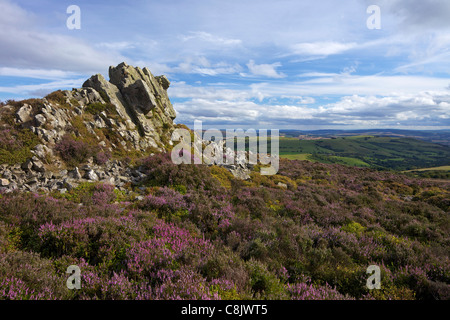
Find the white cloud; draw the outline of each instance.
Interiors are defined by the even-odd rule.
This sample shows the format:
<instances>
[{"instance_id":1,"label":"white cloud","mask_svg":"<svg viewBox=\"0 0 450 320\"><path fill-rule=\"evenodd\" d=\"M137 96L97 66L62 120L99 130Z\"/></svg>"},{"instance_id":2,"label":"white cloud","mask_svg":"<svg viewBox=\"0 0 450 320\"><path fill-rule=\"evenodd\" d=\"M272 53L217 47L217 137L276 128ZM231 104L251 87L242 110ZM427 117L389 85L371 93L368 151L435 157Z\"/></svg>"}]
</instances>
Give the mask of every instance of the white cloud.
<instances>
[{"instance_id":1,"label":"white cloud","mask_svg":"<svg viewBox=\"0 0 450 320\"><path fill-rule=\"evenodd\" d=\"M194 40L198 40L207 42L220 46L232 46L239 45L243 42L239 39L230 39L217 36L210 33L201 31L196 31L198 32L190 32L189 35L185 35L181 36L181 38L184 42Z\"/></svg>"},{"instance_id":2,"label":"white cloud","mask_svg":"<svg viewBox=\"0 0 450 320\"><path fill-rule=\"evenodd\" d=\"M59 89L70 88L79 88L83 84L86 79L77 79L61 80L53 81L45 83L29 85L4 86L0 86L0 92L10 93L23 95L34 96L42 96Z\"/></svg>"},{"instance_id":3,"label":"white cloud","mask_svg":"<svg viewBox=\"0 0 450 320\"><path fill-rule=\"evenodd\" d=\"M105 65L115 64L124 58L96 50L86 42L77 38L65 35L46 32L34 16L16 5L4 0L0 3L0 10L2 10L2 19L0 19L0 66L6 67L23 68L32 68L84 72L89 73L98 72L105 69Z\"/></svg>"},{"instance_id":4,"label":"white cloud","mask_svg":"<svg viewBox=\"0 0 450 320\"><path fill-rule=\"evenodd\" d=\"M277 62L272 64L255 64L254 60L250 60L247 64L247 66L251 75L258 76L262 76L272 78L283 78L287 76L283 73L277 72L276 68L281 67L281 63ZM243 73L240 74L243 76L248 76L247 74Z\"/></svg>"},{"instance_id":5,"label":"white cloud","mask_svg":"<svg viewBox=\"0 0 450 320\"><path fill-rule=\"evenodd\" d=\"M60 70L42 69L35 69L0 67L0 76L4 76L23 77L27 78L46 79L51 80L58 79L62 79L79 75L74 72L64 71Z\"/></svg>"},{"instance_id":6,"label":"white cloud","mask_svg":"<svg viewBox=\"0 0 450 320\"><path fill-rule=\"evenodd\" d=\"M297 55L314 56L327 56L342 53L356 47L356 43L342 43L331 41L327 41L323 42L299 43L292 46L292 53Z\"/></svg>"},{"instance_id":7,"label":"white cloud","mask_svg":"<svg viewBox=\"0 0 450 320\"><path fill-rule=\"evenodd\" d=\"M397 122L404 127L450 127L450 93L444 90L420 91L415 87L407 91L387 94L352 94L337 98L335 102L324 104L318 103L314 97L295 95L296 89L295 85L286 89L285 84L259 83L236 89L217 87L192 87L188 85L178 83L173 97L193 98L181 103L174 102L174 106L178 113L177 122L191 123L195 119L199 119L210 125L257 127L269 123L273 127L324 126L377 127L398 126ZM391 85L392 79L379 76L370 80ZM353 91L343 86L339 88L343 94ZM288 104L278 104L279 99L287 99ZM373 86L373 82L366 82L367 87ZM409 77L399 77L405 82ZM313 85L306 91L313 92ZM414 83L416 79L410 79L408 83ZM252 99L258 99L261 103L255 103ZM368 87L365 91L370 92ZM318 97L323 98L319 93Z\"/></svg>"}]
</instances>

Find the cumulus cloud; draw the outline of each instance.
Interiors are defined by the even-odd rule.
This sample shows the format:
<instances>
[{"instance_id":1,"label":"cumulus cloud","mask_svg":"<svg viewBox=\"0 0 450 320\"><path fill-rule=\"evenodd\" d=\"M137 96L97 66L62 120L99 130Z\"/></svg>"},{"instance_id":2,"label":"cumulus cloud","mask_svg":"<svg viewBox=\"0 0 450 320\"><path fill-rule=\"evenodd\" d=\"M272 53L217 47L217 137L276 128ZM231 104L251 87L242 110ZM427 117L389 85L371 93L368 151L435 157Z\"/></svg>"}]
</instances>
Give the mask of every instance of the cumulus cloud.
<instances>
[{"instance_id":1,"label":"cumulus cloud","mask_svg":"<svg viewBox=\"0 0 450 320\"><path fill-rule=\"evenodd\" d=\"M250 60L246 65L251 75L256 76L262 76L272 78L282 78L286 77L286 75L277 71L276 68L281 67L281 63L278 62L270 64L257 64L253 61L255 60ZM243 76L248 76L247 74L243 73L240 74Z\"/></svg>"},{"instance_id":2,"label":"cumulus cloud","mask_svg":"<svg viewBox=\"0 0 450 320\"><path fill-rule=\"evenodd\" d=\"M90 12L96 12L95 17L84 14L82 32L70 32L55 25L54 18L64 24L66 16L63 9L59 14L46 3L37 11L35 5L22 1L0 0L0 62L1 92L10 92L19 95L45 93L49 90L80 86L84 78L94 73L107 71L108 66L124 61L141 67L148 66L154 74L167 74L171 82L169 94L178 113L177 122L188 122L198 117L215 124L272 124L277 126L318 125L380 126L398 124L414 126L426 125L449 126L448 75L450 71L449 0L378 0L382 16L382 29L375 31L366 29L367 7L372 1L306 1L286 0L280 5L270 0L226 1L217 0L185 2L181 1L138 2L133 6L115 3L113 8L105 0L89 4Z\"/></svg>"},{"instance_id":3,"label":"cumulus cloud","mask_svg":"<svg viewBox=\"0 0 450 320\"><path fill-rule=\"evenodd\" d=\"M66 35L51 33L42 28L39 20L34 16L17 5L5 0L0 1L0 9L2 13L2 18L0 21L0 66L7 67L45 69L84 72L88 73L97 72L105 69L105 65L114 64L121 61L122 57L113 56L98 50L86 42L77 38Z\"/></svg>"},{"instance_id":4,"label":"cumulus cloud","mask_svg":"<svg viewBox=\"0 0 450 320\"><path fill-rule=\"evenodd\" d=\"M228 126L257 127L267 124L281 128L294 128L300 126L306 126L389 127L400 125L413 128L434 126L445 127L450 125L450 93L446 91L420 91L387 95L347 95L325 104L318 103L313 97L306 97L293 95L279 95L277 90L260 93L265 89L258 85L254 84L245 88L238 89L222 88L194 88L188 89L185 84L180 85L174 96L188 98L187 92L196 91L192 98L181 102L175 102L174 106L178 113L177 121L192 124L195 119L201 120L207 125L220 126L224 128ZM285 104L280 104L278 98L287 100ZM260 94L264 95L264 99L259 99ZM263 102L256 103L255 99Z\"/></svg>"}]
</instances>

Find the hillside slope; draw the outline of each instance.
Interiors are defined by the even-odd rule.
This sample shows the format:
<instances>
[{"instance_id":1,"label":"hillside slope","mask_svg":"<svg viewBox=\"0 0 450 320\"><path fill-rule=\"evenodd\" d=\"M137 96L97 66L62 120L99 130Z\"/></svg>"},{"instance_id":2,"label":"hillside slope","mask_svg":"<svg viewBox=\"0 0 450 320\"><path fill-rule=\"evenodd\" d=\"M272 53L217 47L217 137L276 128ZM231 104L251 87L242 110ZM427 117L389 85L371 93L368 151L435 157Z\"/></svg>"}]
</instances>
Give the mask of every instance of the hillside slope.
<instances>
[{"instance_id":1,"label":"hillside slope","mask_svg":"<svg viewBox=\"0 0 450 320\"><path fill-rule=\"evenodd\" d=\"M141 167L147 178L129 194L116 192L113 186L101 183L86 183L63 194L56 192L51 195L26 193L0 194L0 289L4 298L29 299L361 299L450 299L449 239L450 223L449 211L450 184L408 178L402 175L356 168L299 161L281 161L279 174L267 177L253 171L250 181L236 180L226 169L215 166L172 164L169 154L158 154L141 161ZM66 266L75 264L81 267L82 288L73 292L64 288ZM366 286L368 265L379 265L382 274L381 290L369 290Z\"/></svg>"},{"instance_id":2,"label":"hillside slope","mask_svg":"<svg viewBox=\"0 0 450 320\"><path fill-rule=\"evenodd\" d=\"M261 175L257 164L246 179L238 179L225 166L174 164L171 160L171 134L175 128L184 126L172 124L175 114L167 96L168 80L164 77L153 77L148 69L133 68L124 63L110 69L109 82L99 75L92 76L81 89L54 92L43 99L9 102L0 109L0 299L446 299L450 299L449 231L450 227L450 183L409 177L405 175L333 164L281 160L279 172L274 175ZM81 270L81 290L70 290L66 287L67 267L76 264ZM367 269L372 264L381 268L381 290L367 289ZM323 143L322 150L332 150Z\"/></svg>"},{"instance_id":3,"label":"hillside slope","mask_svg":"<svg viewBox=\"0 0 450 320\"><path fill-rule=\"evenodd\" d=\"M380 169L390 169L399 171L430 167L444 166L450 164L450 147L411 138L397 137L357 136L351 137L342 137L330 139L308 140L302 140L294 138L280 138L280 155L310 154L309 159L326 163L337 163L360 166L365 166Z\"/></svg>"}]
</instances>

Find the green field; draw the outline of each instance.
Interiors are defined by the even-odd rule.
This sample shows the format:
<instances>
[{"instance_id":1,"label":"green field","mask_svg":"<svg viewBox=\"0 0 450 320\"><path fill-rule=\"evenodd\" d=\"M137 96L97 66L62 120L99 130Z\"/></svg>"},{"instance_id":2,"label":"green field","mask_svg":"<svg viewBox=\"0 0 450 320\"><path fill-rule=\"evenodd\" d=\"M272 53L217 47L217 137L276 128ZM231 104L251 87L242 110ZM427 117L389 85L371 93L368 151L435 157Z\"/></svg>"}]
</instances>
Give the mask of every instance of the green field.
<instances>
[{"instance_id":1,"label":"green field","mask_svg":"<svg viewBox=\"0 0 450 320\"><path fill-rule=\"evenodd\" d=\"M417 177L427 178L440 179L450 179L450 166L439 166L437 167L422 168L420 169L410 170L404 171L404 173Z\"/></svg>"},{"instance_id":2,"label":"green field","mask_svg":"<svg viewBox=\"0 0 450 320\"><path fill-rule=\"evenodd\" d=\"M352 136L327 138L314 140L303 140L293 137L279 137L279 154L281 158L285 158L291 160L305 160L330 164L335 163L349 166L368 167L383 170L410 171L415 171L422 170L426 171L447 170L450 166L450 147L448 146L407 137L394 137L363 135L356 135ZM269 137L265 148L269 153L271 150L271 142ZM245 138L247 151L248 149L249 139Z\"/></svg>"},{"instance_id":3,"label":"green field","mask_svg":"<svg viewBox=\"0 0 450 320\"><path fill-rule=\"evenodd\" d=\"M411 138L399 137L380 137L367 135L361 136L340 137L331 139L309 140L300 140L297 138L280 137L280 157L294 160L308 160L326 163L335 163L352 166L365 167L370 167L380 169L391 169L401 171L422 169L423 168L429 168L436 171L436 167L443 168L450 167L450 147Z\"/></svg>"},{"instance_id":4,"label":"green field","mask_svg":"<svg viewBox=\"0 0 450 320\"><path fill-rule=\"evenodd\" d=\"M281 159L282 158L285 158L291 160L308 160L313 161L309 159L311 155L312 154L297 154L293 153L295 154L280 154Z\"/></svg>"},{"instance_id":5,"label":"green field","mask_svg":"<svg viewBox=\"0 0 450 320\"><path fill-rule=\"evenodd\" d=\"M423 168L419 169L411 170L406 171L406 172L417 171L450 171L450 166L438 166L440 167Z\"/></svg>"}]
</instances>

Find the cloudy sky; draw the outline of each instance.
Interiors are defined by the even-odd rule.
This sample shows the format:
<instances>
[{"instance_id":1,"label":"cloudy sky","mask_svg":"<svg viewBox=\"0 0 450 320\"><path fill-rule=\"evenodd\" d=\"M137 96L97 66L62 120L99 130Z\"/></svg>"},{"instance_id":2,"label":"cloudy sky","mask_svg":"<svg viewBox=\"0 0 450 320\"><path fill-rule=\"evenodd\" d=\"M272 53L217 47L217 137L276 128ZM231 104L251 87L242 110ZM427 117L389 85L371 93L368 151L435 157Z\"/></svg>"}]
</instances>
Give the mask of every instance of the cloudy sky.
<instances>
[{"instance_id":1,"label":"cloudy sky","mask_svg":"<svg viewBox=\"0 0 450 320\"><path fill-rule=\"evenodd\" d=\"M98 1L0 0L0 100L41 97L54 90L78 87L92 74L101 73L108 79L108 67L124 61L134 66L149 67L154 75L166 74L171 82L168 93L177 112L176 122L191 125L195 119L202 120L204 127L226 128L331 129L375 128L450 129L450 0L170 0ZM66 23L71 14L66 11L71 4L80 7L80 29L69 29ZM380 8L380 29L368 29L374 12L366 10L373 4Z\"/></svg>"}]
</instances>

